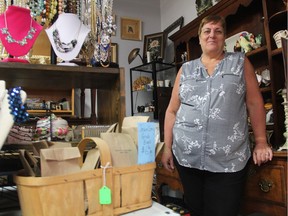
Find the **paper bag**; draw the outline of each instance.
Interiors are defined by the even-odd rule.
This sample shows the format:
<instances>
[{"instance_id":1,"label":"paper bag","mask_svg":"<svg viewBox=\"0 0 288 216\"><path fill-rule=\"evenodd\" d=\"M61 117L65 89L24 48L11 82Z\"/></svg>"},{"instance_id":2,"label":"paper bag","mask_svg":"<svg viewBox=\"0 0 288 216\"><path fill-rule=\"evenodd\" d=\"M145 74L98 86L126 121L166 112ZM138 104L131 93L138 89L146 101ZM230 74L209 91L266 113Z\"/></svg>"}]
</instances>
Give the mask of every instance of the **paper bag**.
<instances>
[{"instance_id":1,"label":"paper bag","mask_svg":"<svg viewBox=\"0 0 288 216\"><path fill-rule=\"evenodd\" d=\"M118 133L101 133L100 136L108 145L110 149L113 167L120 167L136 165L137 163L137 149L132 139L128 134Z\"/></svg>"},{"instance_id":2,"label":"paper bag","mask_svg":"<svg viewBox=\"0 0 288 216\"><path fill-rule=\"evenodd\" d=\"M58 148L71 147L71 143L67 142L54 142L43 140L42 140L38 142L34 142L32 143L33 149L32 147L34 156L39 157L40 157L40 151L41 149L54 148Z\"/></svg>"},{"instance_id":3,"label":"paper bag","mask_svg":"<svg viewBox=\"0 0 288 216\"><path fill-rule=\"evenodd\" d=\"M41 149L40 152L41 172L41 176L51 176L67 174L76 172L80 171L79 160L81 156L78 148L76 147L67 147L63 148L57 148Z\"/></svg>"}]
</instances>

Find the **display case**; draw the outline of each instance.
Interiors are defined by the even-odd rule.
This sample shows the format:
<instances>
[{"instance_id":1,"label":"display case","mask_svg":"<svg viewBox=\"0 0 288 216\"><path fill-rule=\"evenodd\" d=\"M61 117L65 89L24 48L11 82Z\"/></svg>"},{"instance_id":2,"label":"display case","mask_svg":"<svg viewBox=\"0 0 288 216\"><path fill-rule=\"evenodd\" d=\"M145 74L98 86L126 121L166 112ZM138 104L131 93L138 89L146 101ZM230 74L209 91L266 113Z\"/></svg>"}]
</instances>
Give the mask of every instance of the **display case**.
<instances>
[{"instance_id":1,"label":"display case","mask_svg":"<svg viewBox=\"0 0 288 216\"><path fill-rule=\"evenodd\" d=\"M158 97L161 97L162 95L167 96L166 92L170 93L174 83L176 75L176 70L175 65L171 64L153 61L130 69L130 76L131 98L131 111L132 115L147 115L154 119L159 119L159 106L161 106L158 101ZM170 98L168 96L168 101Z\"/></svg>"}]
</instances>

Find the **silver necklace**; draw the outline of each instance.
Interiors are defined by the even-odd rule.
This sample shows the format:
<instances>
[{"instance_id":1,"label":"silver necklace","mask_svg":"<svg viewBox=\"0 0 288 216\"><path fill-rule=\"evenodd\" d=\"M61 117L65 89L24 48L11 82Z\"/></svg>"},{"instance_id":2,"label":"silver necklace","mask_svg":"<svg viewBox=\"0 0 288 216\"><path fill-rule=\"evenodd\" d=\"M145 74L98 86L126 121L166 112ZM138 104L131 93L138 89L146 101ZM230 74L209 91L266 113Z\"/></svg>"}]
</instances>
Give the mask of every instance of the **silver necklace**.
<instances>
[{"instance_id":1,"label":"silver necklace","mask_svg":"<svg viewBox=\"0 0 288 216\"><path fill-rule=\"evenodd\" d=\"M17 40L13 38L8 29L7 21L6 17L6 13L4 13L4 15L5 27L1 29L1 32L4 36L7 35L5 38L8 43L16 43L22 46L26 45L28 43L27 40L32 40L37 30L32 26L32 18L30 24L30 28L25 37L20 40Z\"/></svg>"},{"instance_id":2,"label":"silver necklace","mask_svg":"<svg viewBox=\"0 0 288 216\"><path fill-rule=\"evenodd\" d=\"M57 50L62 53L66 53L70 52L74 49L77 44L77 39L73 39L68 43L62 42L60 38L59 32L55 23L55 28L52 34L53 35L53 39ZM76 32L75 38L78 38L82 24L80 21L80 25L78 31L79 32Z\"/></svg>"}]
</instances>

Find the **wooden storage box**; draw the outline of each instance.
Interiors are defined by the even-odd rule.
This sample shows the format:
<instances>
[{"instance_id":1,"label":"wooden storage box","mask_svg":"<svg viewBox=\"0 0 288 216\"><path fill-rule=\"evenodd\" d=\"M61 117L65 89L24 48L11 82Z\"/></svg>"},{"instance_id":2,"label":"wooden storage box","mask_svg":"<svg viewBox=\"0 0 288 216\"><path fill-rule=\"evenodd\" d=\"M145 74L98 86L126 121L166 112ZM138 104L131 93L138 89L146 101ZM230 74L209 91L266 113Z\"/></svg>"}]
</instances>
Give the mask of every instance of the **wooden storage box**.
<instances>
[{"instance_id":1,"label":"wooden storage box","mask_svg":"<svg viewBox=\"0 0 288 216\"><path fill-rule=\"evenodd\" d=\"M110 188L112 193L112 203L108 205L101 205L99 202L99 197L98 193L104 182L103 175L103 169L97 169L89 171L84 171L66 175L47 177L30 177L18 175L14 176L14 180L17 186L20 203L23 216L61 216L65 215L74 216L90 215L105 216L119 215L139 209L152 206L152 201L151 196L155 163L150 163L143 165L138 165L127 167L115 167L107 168L105 177L106 181L106 186ZM84 138L79 144L84 143L82 147L91 141L95 142L100 151L101 164L105 165L108 161L111 165L111 155L107 144L101 138Z\"/></svg>"}]
</instances>

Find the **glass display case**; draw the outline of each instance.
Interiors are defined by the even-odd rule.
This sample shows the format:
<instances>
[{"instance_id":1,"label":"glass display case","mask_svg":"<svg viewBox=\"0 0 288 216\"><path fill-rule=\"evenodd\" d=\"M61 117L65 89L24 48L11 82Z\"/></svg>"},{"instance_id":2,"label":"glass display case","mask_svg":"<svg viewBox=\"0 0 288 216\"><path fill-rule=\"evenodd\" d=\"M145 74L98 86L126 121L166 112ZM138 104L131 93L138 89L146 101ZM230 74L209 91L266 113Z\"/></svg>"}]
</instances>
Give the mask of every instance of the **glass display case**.
<instances>
[{"instance_id":1,"label":"glass display case","mask_svg":"<svg viewBox=\"0 0 288 216\"><path fill-rule=\"evenodd\" d=\"M176 74L176 68L174 64L162 63L163 62L152 61L154 62L147 63L134 67L130 69L130 77L131 99L131 111L132 115L147 115L151 117L149 118L155 119L159 118L158 114L159 106L161 106L158 101L158 97L162 95L161 92L171 92L175 80Z\"/></svg>"}]
</instances>

